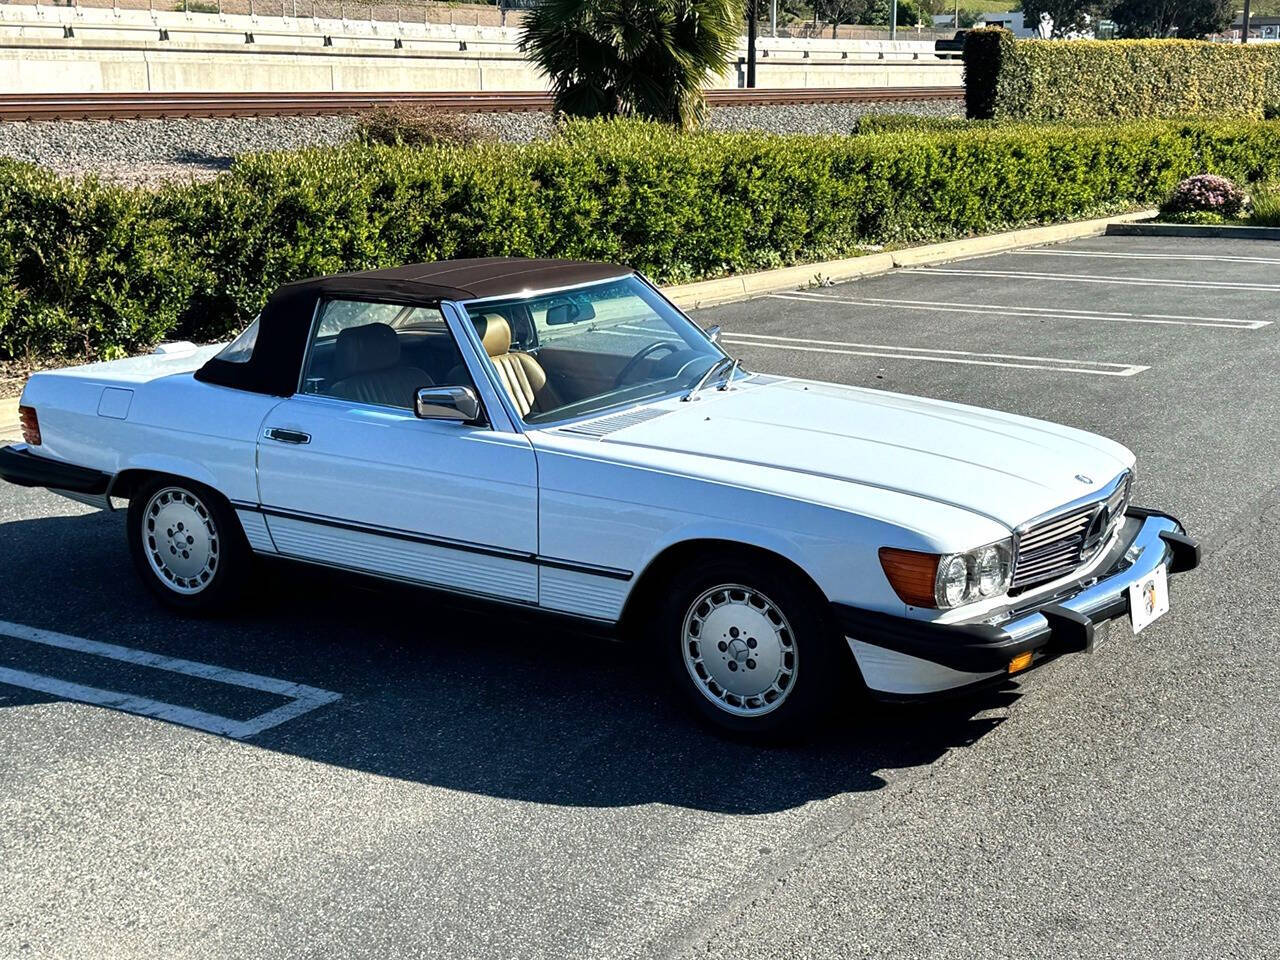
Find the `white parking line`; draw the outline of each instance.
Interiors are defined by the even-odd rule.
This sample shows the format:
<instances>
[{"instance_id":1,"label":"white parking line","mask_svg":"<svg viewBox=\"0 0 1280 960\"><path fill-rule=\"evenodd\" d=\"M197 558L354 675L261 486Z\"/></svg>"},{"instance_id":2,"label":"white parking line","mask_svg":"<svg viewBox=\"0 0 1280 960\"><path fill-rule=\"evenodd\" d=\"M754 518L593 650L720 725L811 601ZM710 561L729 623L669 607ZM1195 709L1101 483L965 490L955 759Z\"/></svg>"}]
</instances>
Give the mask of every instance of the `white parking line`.
<instances>
[{"instance_id":1,"label":"white parking line","mask_svg":"<svg viewBox=\"0 0 1280 960\"><path fill-rule=\"evenodd\" d=\"M1217 290L1280 291L1280 285L1244 282L1219 282L1179 279L1119 277L1104 275L1088 275L1009 271L949 269L928 267L918 268L908 268L909 272L936 275L1002 278L1056 282L1070 282Z\"/></svg>"},{"instance_id":2,"label":"white parking line","mask_svg":"<svg viewBox=\"0 0 1280 960\"><path fill-rule=\"evenodd\" d=\"M723 336L725 341L762 348L843 355L878 357L933 362L1056 371L1075 374L1120 377L1131 377L1150 368L1146 366L1048 357L1039 357L879 345L741 333L737 332Z\"/></svg>"},{"instance_id":3,"label":"white parking line","mask_svg":"<svg viewBox=\"0 0 1280 960\"><path fill-rule=\"evenodd\" d=\"M1059 257L1063 256L1110 259L1150 259L1154 260L1273 264L1280 264L1280 258L1213 255L1088 251L1084 250L1058 250L1050 248L1037 248L1010 251L1006 251L1015 255Z\"/></svg>"},{"instance_id":4,"label":"white parking line","mask_svg":"<svg viewBox=\"0 0 1280 960\"><path fill-rule=\"evenodd\" d=\"M96 688L16 669L0 667L0 682L68 699L164 720L212 733L238 739L250 737L340 699L340 694L292 682L39 629L0 620L0 635L86 654L289 698L291 702L246 720L238 720L130 694Z\"/></svg>"},{"instance_id":5,"label":"white parking line","mask_svg":"<svg viewBox=\"0 0 1280 960\"><path fill-rule=\"evenodd\" d=\"M1268 325L1274 321L1177 315L1151 315L1058 308L1049 308L935 301L924 301L869 297L861 298L846 298L806 291L800 291L793 294L771 294L772 298L841 303L864 306L881 306L889 308L1044 319L1078 320L1213 327L1217 328L1255 330Z\"/></svg>"}]
</instances>

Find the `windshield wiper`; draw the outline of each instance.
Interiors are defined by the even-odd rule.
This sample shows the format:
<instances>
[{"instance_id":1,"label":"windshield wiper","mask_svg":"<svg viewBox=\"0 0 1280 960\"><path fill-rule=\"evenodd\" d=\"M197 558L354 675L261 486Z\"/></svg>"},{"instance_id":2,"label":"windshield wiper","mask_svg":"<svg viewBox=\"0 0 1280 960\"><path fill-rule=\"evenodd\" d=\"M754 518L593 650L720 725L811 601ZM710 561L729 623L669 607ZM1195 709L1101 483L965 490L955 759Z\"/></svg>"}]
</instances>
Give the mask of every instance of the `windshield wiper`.
<instances>
[{"instance_id":1,"label":"windshield wiper","mask_svg":"<svg viewBox=\"0 0 1280 960\"><path fill-rule=\"evenodd\" d=\"M731 364L736 368L737 361L727 355L722 357L709 367L703 375L691 389L682 397L682 401L689 401L693 400L706 383L727 363Z\"/></svg>"},{"instance_id":2,"label":"windshield wiper","mask_svg":"<svg viewBox=\"0 0 1280 960\"><path fill-rule=\"evenodd\" d=\"M721 391L726 391L730 389L735 375L740 368L740 358L735 358L733 364L728 373L723 383L717 388Z\"/></svg>"}]
</instances>

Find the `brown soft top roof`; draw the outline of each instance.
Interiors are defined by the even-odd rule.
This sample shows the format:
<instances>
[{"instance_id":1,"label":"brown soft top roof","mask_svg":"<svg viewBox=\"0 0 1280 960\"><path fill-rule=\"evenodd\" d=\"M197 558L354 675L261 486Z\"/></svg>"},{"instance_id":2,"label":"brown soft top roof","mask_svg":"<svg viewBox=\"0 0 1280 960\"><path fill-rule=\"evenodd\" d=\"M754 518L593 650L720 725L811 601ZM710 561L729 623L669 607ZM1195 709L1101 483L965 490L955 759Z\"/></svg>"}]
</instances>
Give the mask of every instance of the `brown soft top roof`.
<instances>
[{"instance_id":1,"label":"brown soft top roof","mask_svg":"<svg viewBox=\"0 0 1280 960\"><path fill-rule=\"evenodd\" d=\"M318 301L327 297L359 297L413 303L422 301L483 299L572 286L623 277L633 272L627 267L598 262L506 257L495 257L436 262L319 277L282 285L276 290L262 310L256 344L249 360L240 364L212 357L194 376L201 381L239 389L284 396L290 396L297 387L311 323Z\"/></svg>"},{"instance_id":2,"label":"brown soft top roof","mask_svg":"<svg viewBox=\"0 0 1280 960\"><path fill-rule=\"evenodd\" d=\"M601 262L509 257L490 257L414 264L368 271L346 273L300 281L281 288L291 290L312 289L325 294L409 295L430 299L469 300L519 294L523 292L571 286L625 276L632 272L630 268Z\"/></svg>"}]
</instances>

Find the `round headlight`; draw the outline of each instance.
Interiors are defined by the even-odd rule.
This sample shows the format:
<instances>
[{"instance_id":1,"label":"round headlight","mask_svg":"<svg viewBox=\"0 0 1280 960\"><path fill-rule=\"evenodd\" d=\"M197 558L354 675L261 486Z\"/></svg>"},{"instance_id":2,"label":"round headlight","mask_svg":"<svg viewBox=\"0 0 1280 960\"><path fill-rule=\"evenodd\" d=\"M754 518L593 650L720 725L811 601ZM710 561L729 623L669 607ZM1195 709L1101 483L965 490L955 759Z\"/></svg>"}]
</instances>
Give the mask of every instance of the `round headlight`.
<instances>
[{"instance_id":1,"label":"round headlight","mask_svg":"<svg viewBox=\"0 0 1280 960\"><path fill-rule=\"evenodd\" d=\"M1007 586L1007 569L1002 552L997 546L993 545L981 549L975 553L975 579L978 594L983 597L990 597L1004 591Z\"/></svg>"},{"instance_id":2,"label":"round headlight","mask_svg":"<svg viewBox=\"0 0 1280 960\"><path fill-rule=\"evenodd\" d=\"M964 601L968 592L969 575L966 561L963 555L956 555L948 558L944 558L938 573L939 598L949 607L957 606Z\"/></svg>"}]
</instances>

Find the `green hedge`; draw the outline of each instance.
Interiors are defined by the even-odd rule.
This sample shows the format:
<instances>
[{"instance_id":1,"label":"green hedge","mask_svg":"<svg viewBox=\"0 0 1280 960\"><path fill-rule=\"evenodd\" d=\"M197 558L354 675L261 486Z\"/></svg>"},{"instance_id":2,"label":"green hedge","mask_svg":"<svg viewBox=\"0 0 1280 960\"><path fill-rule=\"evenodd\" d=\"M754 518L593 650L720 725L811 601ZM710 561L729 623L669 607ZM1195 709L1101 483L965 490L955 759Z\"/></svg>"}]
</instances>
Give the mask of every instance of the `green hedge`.
<instances>
[{"instance_id":1,"label":"green hedge","mask_svg":"<svg viewBox=\"0 0 1280 960\"><path fill-rule=\"evenodd\" d=\"M937 241L1030 224L1087 217L1160 202L1184 176L1210 170L1246 183L1280 172L1280 122L1155 123L1107 126L998 126L818 137L704 133L686 136L652 124L595 121L575 123L553 141L525 146L403 148L359 147L246 157L217 179L149 191L67 181L17 161L0 164L0 357L95 357L143 347L162 338L218 339L243 325L282 281L335 271L468 256L509 255L591 258L629 263L661 282L676 282L850 255L861 245Z\"/></svg>"},{"instance_id":2,"label":"green hedge","mask_svg":"<svg viewBox=\"0 0 1280 960\"><path fill-rule=\"evenodd\" d=\"M1238 115L1263 116L1266 107L1280 105L1280 46L1261 44L1242 45L1172 40L1044 41L1015 39L1006 30L976 30L967 35L964 53L967 112L971 118L1024 121L1135 119Z\"/></svg>"}]
</instances>

